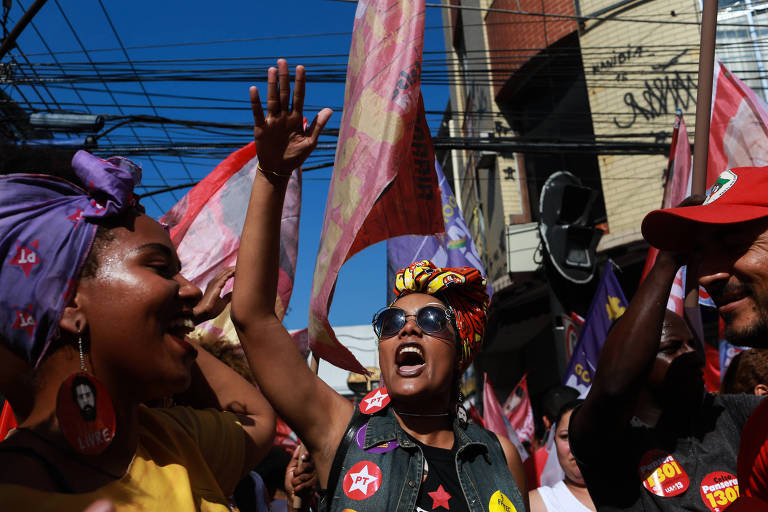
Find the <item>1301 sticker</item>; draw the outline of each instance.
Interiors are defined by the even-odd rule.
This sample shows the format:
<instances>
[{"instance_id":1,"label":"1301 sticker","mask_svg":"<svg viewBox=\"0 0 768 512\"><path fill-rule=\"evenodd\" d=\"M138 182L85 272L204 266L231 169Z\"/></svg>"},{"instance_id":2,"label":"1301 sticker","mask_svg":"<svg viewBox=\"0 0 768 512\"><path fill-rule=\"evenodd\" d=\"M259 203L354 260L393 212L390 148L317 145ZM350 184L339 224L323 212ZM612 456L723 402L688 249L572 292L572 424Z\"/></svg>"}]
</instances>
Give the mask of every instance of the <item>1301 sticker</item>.
<instances>
[{"instance_id":1,"label":"1301 sticker","mask_svg":"<svg viewBox=\"0 0 768 512\"><path fill-rule=\"evenodd\" d=\"M683 493L689 488L690 480L687 474L671 454L657 449L646 452L641 459L639 471L644 487L650 492L661 497L669 497L676 496Z\"/></svg>"},{"instance_id":2,"label":"1301 sticker","mask_svg":"<svg viewBox=\"0 0 768 512\"><path fill-rule=\"evenodd\" d=\"M738 481L736 477L732 474L724 471L716 471L708 474L702 479L700 491L703 502L711 512L721 512L725 509L740 496Z\"/></svg>"}]
</instances>

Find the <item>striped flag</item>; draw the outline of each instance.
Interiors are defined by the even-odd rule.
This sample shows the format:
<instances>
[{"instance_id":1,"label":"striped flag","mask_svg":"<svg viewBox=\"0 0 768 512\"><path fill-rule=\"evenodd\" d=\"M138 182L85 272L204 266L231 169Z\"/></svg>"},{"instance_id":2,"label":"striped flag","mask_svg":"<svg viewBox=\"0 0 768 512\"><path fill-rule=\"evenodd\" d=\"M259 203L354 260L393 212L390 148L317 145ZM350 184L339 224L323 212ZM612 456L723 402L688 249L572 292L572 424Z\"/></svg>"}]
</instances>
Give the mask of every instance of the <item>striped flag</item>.
<instances>
[{"instance_id":1,"label":"striped flag","mask_svg":"<svg viewBox=\"0 0 768 512\"><path fill-rule=\"evenodd\" d=\"M334 168L326 206L311 295L308 329L311 348L314 354L341 368L359 373L367 373L350 351L338 341L327 319L340 267L354 254L368 246L391 237L406 234L430 234L444 231L439 192L434 167L434 154L420 90L425 13L425 1L369 0L357 3L348 67L344 104Z\"/></svg>"},{"instance_id":2,"label":"striped flag","mask_svg":"<svg viewBox=\"0 0 768 512\"><path fill-rule=\"evenodd\" d=\"M235 265L242 230L258 161L254 143L250 143L230 155L188 193L167 213L159 220L169 225L171 237L182 263L182 271L185 277L202 289L223 268ZM278 289L276 301L276 312L281 319L288 305L292 293L298 250L299 220L301 201L301 169L295 170L290 179L282 213ZM229 317L229 306L218 317L200 325L193 335L202 341L223 338L232 343L239 343L234 327ZM232 289L230 284L224 290L224 294Z\"/></svg>"}]
</instances>

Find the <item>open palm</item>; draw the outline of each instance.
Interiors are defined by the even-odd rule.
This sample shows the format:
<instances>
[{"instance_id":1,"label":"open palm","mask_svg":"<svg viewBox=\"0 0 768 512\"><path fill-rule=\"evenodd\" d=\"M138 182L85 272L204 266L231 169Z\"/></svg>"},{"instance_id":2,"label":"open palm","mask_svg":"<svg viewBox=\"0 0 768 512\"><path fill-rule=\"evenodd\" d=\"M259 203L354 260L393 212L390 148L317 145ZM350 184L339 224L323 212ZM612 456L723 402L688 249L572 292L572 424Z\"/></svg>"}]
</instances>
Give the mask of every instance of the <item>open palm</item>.
<instances>
[{"instance_id":1,"label":"open palm","mask_svg":"<svg viewBox=\"0 0 768 512\"><path fill-rule=\"evenodd\" d=\"M296 66L292 105L289 105L291 95L290 80L287 62L280 58L277 69L271 66L268 71L267 114L265 118L257 87L250 87L250 98L254 121L254 138L261 169L287 175L303 163L317 145L319 135L333 112L327 108L321 110L308 128L304 129L303 107L306 81L304 66Z\"/></svg>"}]
</instances>

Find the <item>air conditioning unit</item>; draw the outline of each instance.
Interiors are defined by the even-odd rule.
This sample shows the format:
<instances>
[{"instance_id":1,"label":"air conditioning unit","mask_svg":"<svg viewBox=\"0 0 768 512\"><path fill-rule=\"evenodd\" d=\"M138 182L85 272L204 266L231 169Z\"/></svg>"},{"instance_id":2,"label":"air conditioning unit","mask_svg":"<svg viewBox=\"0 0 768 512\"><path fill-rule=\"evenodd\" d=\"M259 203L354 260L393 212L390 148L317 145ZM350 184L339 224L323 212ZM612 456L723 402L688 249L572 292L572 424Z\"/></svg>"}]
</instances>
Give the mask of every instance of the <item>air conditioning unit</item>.
<instances>
[{"instance_id":1,"label":"air conditioning unit","mask_svg":"<svg viewBox=\"0 0 768 512\"><path fill-rule=\"evenodd\" d=\"M537 270L538 266L535 260L535 255L540 243L538 225L535 221L530 223L516 224L506 226L507 271L511 273L518 272L532 272Z\"/></svg>"}]
</instances>

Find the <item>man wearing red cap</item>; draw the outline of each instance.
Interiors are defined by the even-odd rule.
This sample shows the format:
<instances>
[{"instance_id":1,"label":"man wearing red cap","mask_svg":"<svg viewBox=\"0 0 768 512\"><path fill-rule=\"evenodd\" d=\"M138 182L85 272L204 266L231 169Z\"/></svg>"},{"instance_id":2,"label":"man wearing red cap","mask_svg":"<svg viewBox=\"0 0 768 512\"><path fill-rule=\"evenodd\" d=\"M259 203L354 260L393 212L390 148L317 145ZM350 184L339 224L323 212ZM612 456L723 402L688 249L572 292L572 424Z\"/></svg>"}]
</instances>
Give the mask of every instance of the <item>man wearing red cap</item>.
<instances>
[{"instance_id":1,"label":"man wearing red cap","mask_svg":"<svg viewBox=\"0 0 768 512\"><path fill-rule=\"evenodd\" d=\"M705 287L718 307L726 327L725 336L731 343L756 347L768 347L768 167L746 167L730 169L722 173L701 205L658 210L649 213L643 221L642 229L644 238L657 248L690 254L690 265L696 265L700 284ZM728 511L768 510L768 403L763 402L754 412L744 427L738 461L738 476L741 498Z\"/></svg>"}]
</instances>

